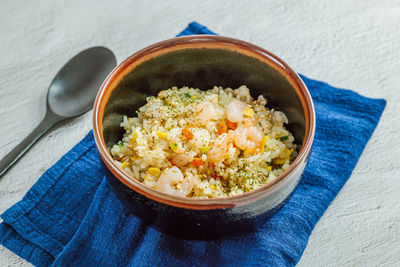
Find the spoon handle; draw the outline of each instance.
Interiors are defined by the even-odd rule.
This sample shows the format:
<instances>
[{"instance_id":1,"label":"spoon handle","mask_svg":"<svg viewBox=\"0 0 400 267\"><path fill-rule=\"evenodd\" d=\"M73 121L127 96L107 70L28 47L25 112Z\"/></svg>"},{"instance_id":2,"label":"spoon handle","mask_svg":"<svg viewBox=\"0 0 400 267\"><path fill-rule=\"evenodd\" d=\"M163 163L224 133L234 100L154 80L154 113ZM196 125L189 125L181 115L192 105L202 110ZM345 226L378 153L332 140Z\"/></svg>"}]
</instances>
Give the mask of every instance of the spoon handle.
<instances>
[{"instance_id":1,"label":"spoon handle","mask_svg":"<svg viewBox=\"0 0 400 267\"><path fill-rule=\"evenodd\" d=\"M46 116L36 128L21 142L4 157L4 158L0 160L0 178L5 174L10 167L21 158L24 153L28 151L31 146L53 126L60 120L57 120L57 116L53 114L49 113Z\"/></svg>"}]
</instances>

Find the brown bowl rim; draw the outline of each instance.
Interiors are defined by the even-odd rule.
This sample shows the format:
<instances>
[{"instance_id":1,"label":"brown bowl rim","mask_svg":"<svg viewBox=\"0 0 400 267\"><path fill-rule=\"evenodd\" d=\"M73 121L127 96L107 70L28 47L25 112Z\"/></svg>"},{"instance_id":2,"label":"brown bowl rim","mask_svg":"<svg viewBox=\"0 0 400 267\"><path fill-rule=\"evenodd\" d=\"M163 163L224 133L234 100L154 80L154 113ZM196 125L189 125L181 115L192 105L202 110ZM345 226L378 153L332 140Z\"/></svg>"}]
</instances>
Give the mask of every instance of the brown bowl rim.
<instances>
[{"instance_id":1,"label":"brown bowl rim","mask_svg":"<svg viewBox=\"0 0 400 267\"><path fill-rule=\"evenodd\" d=\"M251 203L276 191L279 187L284 185L296 168L300 167L301 163L306 161L310 153L315 134L316 122L314 106L311 96L305 84L298 74L281 59L274 54L256 45L240 40L224 36L206 35L193 35L189 36L176 37L153 44L142 49L133 54L116 66L107 77L101 86L95 100L93 112L93 124L95 143L101 157L106 165L118 180L138 193L158 202L173 206L187 209L204 210L230 208ZM286 171L272 181L256 189L236 196L206 199L199 199L174 196L160 192L143 184L132 177L116 164L112 158L106 147L103 135L102 124L105 103L101 109L103 96L111 84L117 77L122 78L121 75L132 63L146 55L171 47L187 44L205 44L207 43L231 45L238 49L240 53L246 50L250 51L258 56L263 57L273 67L288 78L289 82L296 82L295 89L296 93L300 99L305 113L306 123L306 131L303 144L297 156Z\"/></svg>"}]
</instances>

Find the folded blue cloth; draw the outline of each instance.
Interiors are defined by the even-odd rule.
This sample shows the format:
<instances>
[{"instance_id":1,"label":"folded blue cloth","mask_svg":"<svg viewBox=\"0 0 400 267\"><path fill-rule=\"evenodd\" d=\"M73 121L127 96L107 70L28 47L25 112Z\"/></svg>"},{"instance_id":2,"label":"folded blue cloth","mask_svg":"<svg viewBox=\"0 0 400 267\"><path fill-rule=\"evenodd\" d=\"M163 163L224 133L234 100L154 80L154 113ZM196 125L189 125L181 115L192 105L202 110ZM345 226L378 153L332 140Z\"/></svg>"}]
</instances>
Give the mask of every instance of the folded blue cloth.
<instances>
[{"instance_id":1,"label":"folded blue cloth","mask_svg":"<svg viewBox=\"0 0 400 267\"><path fill-rule=\"evenodd\" d=\"M105 178L110 173L101 168L102 163L96 150L92 131L87 136L43 175L22 200L7 210L2 216L4 221L0 226L0 243L21 257L37 266L152 266L156 265L179 266L230 266L235 265L292 266L298 262L306 246L311 231L330 203L350 176L364 148L375 128L386 104L386 100L366 98L352 91L335 88L325 83L313 80L302 76L312 95L316 110L317 126L313 149L303 177L293 196L283 208L255 233L213 241L197 241L178 239L159 232L145 224L126 210L113 193ZM213 33L194 21L180 35Z\"/></svg>"}]
</instances>

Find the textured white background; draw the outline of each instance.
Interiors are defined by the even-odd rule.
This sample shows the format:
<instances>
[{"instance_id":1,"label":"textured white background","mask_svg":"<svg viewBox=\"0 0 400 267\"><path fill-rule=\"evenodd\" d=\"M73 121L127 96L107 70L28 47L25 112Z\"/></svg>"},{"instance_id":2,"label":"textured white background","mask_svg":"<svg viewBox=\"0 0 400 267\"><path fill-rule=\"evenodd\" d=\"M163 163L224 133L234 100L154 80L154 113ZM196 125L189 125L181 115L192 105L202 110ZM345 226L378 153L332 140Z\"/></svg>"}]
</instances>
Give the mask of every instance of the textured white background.
<instances>
[{"instance_id":1,"label":"textured white background","mask_svg":"<svg viewBox=\"0 0 400 267\"><path fill-rule=\"evenodd\" d=\"M352 176L320 220L312 234L299 266L400 266L400 125L398 121L400 109L400 0L386 1L334 1L330 0L290 1L214 1L210 0L192 1L114 1L112 5L104 1L17 1L0 1L0 159L9 151L40 122L45 112L45 99L48 86L54 76L66 61L81 50L90 46L103 45L114 51L119 62L137 50L157 41L172 37L181 31L192 20L198 21L217 33L249 41L276 53L297 71L310 77L328 82L336 86L352 89L366 96L387 99L388 103L377 129L368 144ZM91 130L91 112L56 128L38 142L0 181L0 214L20 199L42 174ZM0 247L0 266L16 265L22 266L29 265L3 247Z\"/></svg>"}]
</instances>

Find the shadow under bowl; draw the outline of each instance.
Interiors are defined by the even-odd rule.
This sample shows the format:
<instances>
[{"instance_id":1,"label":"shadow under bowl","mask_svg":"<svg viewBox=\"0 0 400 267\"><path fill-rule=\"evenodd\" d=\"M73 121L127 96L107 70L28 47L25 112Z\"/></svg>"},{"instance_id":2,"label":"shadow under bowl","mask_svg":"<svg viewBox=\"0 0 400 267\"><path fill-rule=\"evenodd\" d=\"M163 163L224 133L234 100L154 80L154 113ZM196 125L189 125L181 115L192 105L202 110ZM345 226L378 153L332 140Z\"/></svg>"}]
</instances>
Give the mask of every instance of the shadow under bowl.
<instances>
[{"instance_id":1,"label":"shadow under bowl","mask_svg":"<svg viewBox=\"0 0 400 267\"><path fill-rule=\"evenodd\" d=\"M285 63L279 58L266 50L246 42L226 37L207 35L199 35L175 38L157 43L141 50L129 57L115 68L104 82L96 98L94 109L94 134L97 147L105 165L113 174L108 176L108 181L121 201L132 213L161 231L181 237L193 239L213 239L255 230L270 217L289 199L297 184L306 165L313 141L315 129L315 113L311 97L301 78ZM215 86L235 88L246 84L253 98L263 95L268 101L267 107L282 111L287 115L289 121L288 130L295 136L295 143L299 145L298 155L285 172L274 180L255 190L235 197L211 199L198 199L178 197L165 194L148 187L131 177L114 162L109 152L112 146L121 140L124 131L120 124L124 115L131 117L136 116L136 110L145 104L147 96L156 96L159 91L175 86L180 87L186 86L206 90L211 89Z\"/></svg>"}]
</instances>

